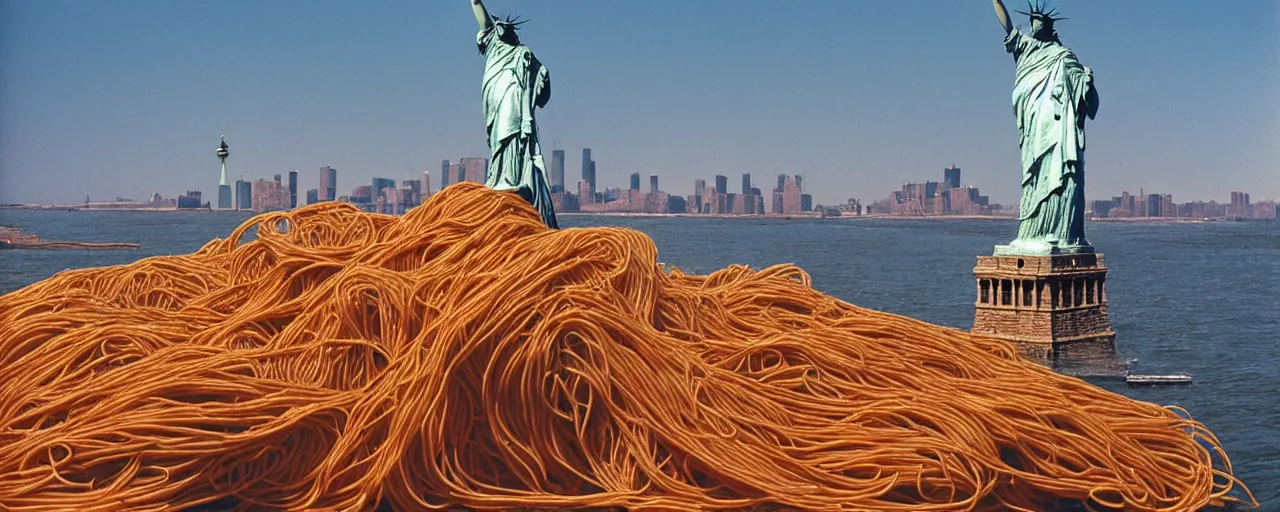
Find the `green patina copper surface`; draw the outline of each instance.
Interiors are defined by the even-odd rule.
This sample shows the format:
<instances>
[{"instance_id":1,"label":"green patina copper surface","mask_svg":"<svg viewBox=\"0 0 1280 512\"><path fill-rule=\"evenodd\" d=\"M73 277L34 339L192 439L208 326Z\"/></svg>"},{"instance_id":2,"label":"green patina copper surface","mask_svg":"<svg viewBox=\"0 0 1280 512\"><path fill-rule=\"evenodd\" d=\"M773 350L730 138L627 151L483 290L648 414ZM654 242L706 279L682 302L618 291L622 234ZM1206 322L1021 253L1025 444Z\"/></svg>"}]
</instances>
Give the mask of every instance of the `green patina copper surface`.
<instances>
[{"instance_id":1,"label":"green patina copper surface","mask_svg":"<svg viewBox=\"0 0 1280 512\"><path fill-rule=\"evenodd\" d=\"M1091 69L1081 64L1074 53L1062 44L1053 28L1053 23L1061 18L1034 6L1026 14L1031 18L1031 34L1012 27L1001 0L993 0L998 17L1006 30L1005 49L1013 56L1016 66L1012 100L1021 149L1022 187L1017 238L1009 245L996 248L998 253L1043 254L1058 252L1084 252L1092 250L1084 232L1085 197L1084 186L1085 120L1096 116L1098 99Z\"/></svg>"},{"instance_id":2,"label":"green patina copper surface","mask_svg":"<svg viewBox=\"0 0 1280 512\"><path fill-rule=\"evenodd\" d=\"M490 188L518 193L538 209L545 223L552 228L558 227L549 189L545 176L545 166L540 145L535 109L544 107L550 99L550 76L548 70L517 37L518 22L491 17L479 0L471 0L480 29L477 38L478 49L485 58L485 70L482 83L483 106L491 158L485 184Z\"/></svg>"}]
</instances>

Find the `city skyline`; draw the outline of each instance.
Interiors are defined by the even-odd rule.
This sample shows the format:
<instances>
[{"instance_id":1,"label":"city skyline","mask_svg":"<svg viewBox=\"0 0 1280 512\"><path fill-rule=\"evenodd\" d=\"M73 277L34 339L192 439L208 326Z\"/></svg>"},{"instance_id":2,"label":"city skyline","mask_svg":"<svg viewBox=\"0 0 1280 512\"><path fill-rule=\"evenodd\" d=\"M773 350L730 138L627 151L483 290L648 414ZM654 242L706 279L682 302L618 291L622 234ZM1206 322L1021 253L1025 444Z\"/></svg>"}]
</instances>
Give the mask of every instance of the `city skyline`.
<instances>
[{"instance_id":1,"label":"city skyline","mask_svg":"<svg viewBox=\"0 0 1280 512\"><path fill-rule=\"evenodd\" d=\"M597 178L590 148L583 148L582 178L576 181L576 192L564 189L564 150L554 150L549 172L554 206L563 213L609 214L614 213L735 215L739 216L800 214L830 216L946 217L950 216L1006 218L1017 214L1017 208L992 202L978 187L964 180L961 168L954 164L942 169L942 181L904 181L900 189L891 190L888 198L874 199L864 206L861 196L824 204L814 202L812 194L802 189L803 175L777 174L776 188L761 190L750 173L741 174L741 182L729 186L729 176L715 175L710 187L705 179L695 179L689 196L661 189L659 174L649 174L647 193L643 189L640 173L630 173L628 187L611 187L589 181ZM203 199L202 190L189 190L173 199L153 191L144 202L118 196L114 201L92 201L87 195L83 204L44 205L97 210L143 210L206 209L262 212L288 210L325 201L349 202L367 211L398 215L418 206L434 194L432 172L426 169L420 178L397 180L376 176L344 195L335 189L339 174L333 166L320 166L316 188L306 189L297 169L268 178L235 180L233 197L224 197L225 167L218 184L218 207ZM1088 217L1095 219L1280 219L1280 202L1270 199L1252 202L1250 192L1231 190L1229 202L1199 198L1178 203L1170 193L1158 192L1148 194L1141 188L1136 196L1126 190L1108 199L1086 198ZM484 183L489 162L487 158L444 159L437 175L442 188L463 181ZM226 156L225 140L217 155L222 159ZM223 199L234 200L232 207L223 206ZM0 203L0 207L20 207L24 205Z\"/></svg>"},{"instance_id":2,"label":"city skyline","mask_svg":"<svg viewBox=\"0 0 1280 512\"><path fill-rule=\"evenodd\" d=\"M1016 214L1016 207L994 203L976 185L964 180L962 169L954 163L942 170L942 181L904 181L900 189L891 190L888 198L870 198L864 206L862 195L824 204L815 202L811 193L802 190L803 175L777 174L776 188L761 190L751 173L741 174L741 182L729 185L729 176L717 175L709 188L705 179L695 179L689 196L660 187L660 175L650 173L646 193L639 172L630 173L627 188L588 182L596 177L591 148L583 148L582 176L576 182L576 192L564 189L564 150L555 150L547 170L556 208L567 213L672 213L726 215L789 214L797 213L913 217L963 216L1008 216ZM398 215L425 202L434 192L433 179L439 180L441 189L459 181L484 182L489 161L485 158L468 157L455 160L443 159L435 179L428 169L419 178L396 180L375 175L345 195L335 189L339 171L331 166L320 166L316 188L306 189L297 169L268 178L235 180L232 207L222 206L222 187L220 179L218 207L203 199L201 190L189 190L175 198L167 198L155 191L144 202L118 196L115 201L92 201L87 195L83 207L94 209L144 209L199 208L262 211L286 210L324 201L347 201L367 210ZM1280 203L1270 198L1252 202L1250 192L1231 190L1229 202L1200 198L1178 203L1166 192L1146 194L1141 187L1137 196L1125 191L1108 199L1087 198L1087 214L1093 218L1237 218L1274 219L1280 216ZM226 155L225 140L218 153L220 159Z\"/></svg>"},{"instance_id":3,"label":"city skyline","mask_svg":"<svg viewBox=\"0 0 1280 512\"><path fill-rule=\"evenodd\" d=\"M984 207L991 205L997 212L1017 206L1004 205L980 194L982 186L965 180L961 167L953 163L941 169L942 181L903 179L901 190L891 190L889 199L874 195L881 192L869 191L855 191L845 198L824 203L810 199L812 206L844 206L848 200L856 200L870 211L878 206L882 206L886 214L895 210L886 202L894 200L896 195L900 205L905 192L919 186L923 195L933 196L925 192L930 185L939 185L939 191L964 189L971 201ZM581 148L588 164L582 167L583 176L576 180L565 174L565 150L554 150L547 169L549 186L554 191L565 191L564 185L570 185L569 191L575 191L574 185L590 176L598 179L594 185L594 193L603 194L608 191L633 190L647 190L667 193L674 196L683 196L682 191L689 192L693 195L701 195L700 186L705 186L706 178L695 178L690 181L690 186L687 190L679 188L667 189L658 187L662 174L652 173L645 177L636 171L627 176L627 183L616 185L600 182L594 172L596 169L590 148ZM446 159L442 161L444 168L456 172L462 168L466 173L466 181L484 182L482 178L468 171L467 161L482 162L487 170L488 159L481 157L464 157L456 159ZM440 173L433 173L426 168L418 178L405 178L399 181L421 182L425 198L438 190L433 183L443 184ZM1233 188L1229 192L1231 199L1226 203L1219 203L1219 197L1192 197L1187 203L1237 204L1236 194L1242 194L1245 205L1249 203L1250 193ZM745 191L749 186L758 192L763 188L756 181L757 175L743 172L741 186ZM990 214L992 209L964 209L958 207L956 213L969 214ZM369 185L356 185L348 195L336 191L328 200L335 200L355 195L355 190ZM1119 200L1120 196L1114 196L1109 199L1095 199L1086 194L1086 200L1092 212L1094 203ZM336 173L336 169L329 166L321 166L320 173ZM303 180L298 180L298 192L315 192L302 186ZM738 177L715 174L711 178L733 179ZM375 174L370 176L364 181L387 179ZM299 199L297 205L301 206L315 202ZM1259 200L1264 203L1277 201L1269 197L1264 197ZM1145 197L1144 188L1140 186L1138 195ZM1162 191L1160 196L1168 198L1173 195ZM459 182L456 178L450 178L448 184ZM803 195L817 197L806 190ZM1123 189L1120 194L1126 196L1130 193ZM738 190L726 184L728 190ZM945 210L950 213L951 207L947 206ZM323 176L320 181L322 187L324 182ZM1098 197L1105 197L1105 192Z\"/></svg>"},{"instance_id":4,"label":"city skyline","mask_svg":"<svg viewBox=\"0 0 1280 512\"><path fill-rule=\"evenodd\" d=\"M443 154L486 155L479 97L473 90L482 70L466 5L391 1L363 8L324 0L308 6L304 21L288 6L230 0L219 4L219 16L208 17L204 6L146 1L114 5L72 0L58 3L0 2L0 202L74 202L86 195L113 197L197 189L216 200L216 161L208 152L210 138L226 132L233 147L227 174L249 180L328 164L345 171L336 188L346 191L375 175L400 179L418 176ZM1010 203L1017 195L1017 137L1008 104L1013 69L987 1L895 4L823 2L801 9L779 3L657 2L643 6L575 1L529 5L493 0L495 13L517 12L530 18L526 39L555 74L557 93L541 118L545 155L566 149L566 182L577 177L577 150L591 146L601 183L625 183L631 172L662 175L667 183L744 173L805 175L819 204L872 195L956 161L995 202ZM1234 2L1228 8L1195 2L1152 7L1081 0L1061 0L1063 37L1096 71L1104 107L1091 126L1086 195L1101 197L1113 190L1161 189L1180 197L1222 198L1232 190L1250 190L1257 199L1280 197L1280 101L1269 87L1280 81L1279 4L1262 0ZM712 20L729 32L710 35L698 20ZM672 34L640 46L657 32Z\"/></svg>"},{"instance_id":5,"label":"city skyline","mask_svg":"<svg viewBox=\"0 0 1280 512\"><path fill-rule=\"evenodd\" d=\"M558 149L548 152L546 173L549 185L553 191L564 191L566 186L570 184L569 192L573 191L571 185L590 177L595 180L592 184L595 194L607 190L635 189L636 185L635 181L641 173L633 172L625 178L629 187L619 186L609 186L611 182L601 182L595 172L596 168L591 148L582 148L582 175L579 180L570 179L572 173L566 174L565 168L567 160L563 149ZM901 191L893 191L889 199L873 196L874 192L864 198L863 191L854 190L849 193L847 199L857 199L865 204L869 211L878 211L883 214L893 211L896 215L902 213L888 204L895 199L894 194L905 193L915 185L925 186L931 183L947 183L946 188L955 189L963 187L973 189L973 202L979 202L977 191L980 187L967 181L961 181L961 169L954 163L943 169L944 175L942 182L918 181L903 178ZM316 199L331 201L358 194L341 194L341 185L337 184L339 179L335 168L328 165L320 166L321 175L318 181L318 186L314 189L307 188L304 180L298 178L298 168L285 171L292 183L288 183L292 208L318 202L310 200L310 196L302 197L306 194L317 193L324 189L329 195L317 194ZM410 178L414 173L413 169L406 170L399 181L418 181L423 183L428 197L431 190L436 190L431 186L425 186L427 181L434 179L442 187L460 181L455 178L442 179L442 175L447 175L459 169L468 169L467 161L484 161L485 167L476 175L474 169L467 171L464 181L484 182L484 173L487 169L488 157L463 157L455 160L443 159L444 168L438 174L431 174L431 168L424 168L417 178ZM223 179L227 176L226 162L220 162L220 173L218 183L212 188L217 195L218 205L214 209L242 209L239 199L239 188L241 183L246 187L258 182L271 181L270 176L246 176L242 174L234 180L230 199L236 202L230 208L222 206ZM385 178L386 173L371 173L364 181L383 179L397 181L393 178ZM989 203L998 209L1003 205L985 196L981 196L981 204L985 206ZM1216 203L1218 198L1194 197L1190 202L1199 202ZM0 204L60 204L58 203L41 203L14 201L0 201ZM153 190L144 194L148 198L165 197L161 191ZM699 182L706 182L704 177L693 177L691 190L697 190ZM204 187L187 187L187 194L194 192L206 192ZM1233 198L1236 193L1248 195L1248 193L1239 191L1237 187L1228 187ZM845 205L845 199L833 199L824 203ZM1264 202L1276 201L1271 196L1266 196L1259 198ZM649 173L651 182L661 175L658 173ZM116 195L117 202L133 195ZM825 204L812 198L812 205L819 206ZM1104 200L1096 200L1087 195L1091 207L1095 202ZM276 180L280 179L282 173L273 173ZM352 191L368 185L354 185ZM743 177L752 176L754 173L744 173ZM225 135L222 135L221 144L225 144ZM678 191L668 191L673 195L678 195ZM897 202L901 206L902 201L899 195ZM90 198L93 194L86 194L86 201ZM803 195L814 196L809 191ZM1233 199L1227 204L1236 204ZM1162 193L1164 197L1173 194ZM1140 191L1146 187L1139 186ZM1117 200L1118 196L1111 199ZM178 194L178 198L184 197Z\"/></svg>"},{"instance_id":6,"label":"city skyline","mask_svg":"<svg viewBox=\"0 0 1280 512\"><path fill-rule=\"evenodd\" d=\"M402 189L414 187L412 206L416 206L440 188L461 181L483 182L489 159L482 157L463 157L456 159L442 159L443 169L425 169L415 178L409 178L411 171L399 180L372 173L347 193L341 188L338 170L331 165L320 166L315 188L308 187L309 182L297 168L267 176L240 176L232 183L231 208L221 206L221 184L213 186L218 203L202 200L205 189L188 187L185 193L169 197L155 190L142 194L146 201L133 200L136 195L116 195L114 201L98 199L92 203L136 203L142 206L174 206L186 203L189 209L203 203L214 209L261 210L259 195L251 191L274 184L281 189L270 192L284 195L267 204L283 201L281 209L291 209L323 201L377 202L378 194L372 194L373 186L366 183L379 182L386 188ZM816 200L810 191L800 192L810 209L822 206L844 209L850 207L865 208L867 214L889 214L897 216L928 215L987 215L1013 212L1016 208L998 203L980 193L981 187L963 179L962 169L954 163L942 169L942 181L903 179L901 189L891 189L887 199L873 192L855 191L846 198L824 203ZM562 181L569 181L573 186L567 192L575 193L577 184L589 177L598 178L593 184L594 193L606 202L618 199L616 195L620 191L650 189L649 193L659 192L685 200L680 188L669 190L657 188L661 174L649 173L646 183L640 183L641 173L633 172L626 179L627 183L616 186L599 182L591 148L582 148L583 162L581 179L569 179L564 170L565 163L564 150L553 150L546 170L550 187L555 191L564 192ZM1221 202L1215 197L1195 197L1182 203L1172 203L1170 193L1145 194L1140 186L1136 201L1143 213L1125 213L1123 217L1185 217L1167 212L1146 214L1144 204L1148 196L1158 196L1177 213L1179 207L1196 204L1202 212L1207 205L1209 212L1228 212L1250 204L1250 193L1232 188L1229 202ZM1086 198L1090 213L1099 218L1116 217L1107 213L1110 207L1098 208L1103 203L1120 203L1122 196L1127 198L1130 192L1123 190L1120 196L1113 196L1109 199ZM741 185L745 191L749 187L769 202L770 188L763 195L753 173L743 173ZM944 197L948 190L964 191L966 205L951 209L952 197ZM690 197L701 194L707 179L695 178L689 184ZM1277 201L1267 196L1255 201L1265 208L1274 206ZM0 204L71 205L75 202L48 203L0 202ZM571 211L585 213L605 213L610 210L598 209L579 210L576 206ZM731 178L718 173L712 188ZM924 201L935 196L933 190L938 190L936 206ZM766 202L763 209L768 213L779 213ZM91 195L86 195L84 202L90 203ZM1127 209L1134 209L1133 203L1128 203ZM1272 214L1259 218L1276 218ZM458 177L442 178L455 173ZM779 179L788 176L780 172ZM724 184L731 191L737 189Z\"/></svg>"}]
</instances>

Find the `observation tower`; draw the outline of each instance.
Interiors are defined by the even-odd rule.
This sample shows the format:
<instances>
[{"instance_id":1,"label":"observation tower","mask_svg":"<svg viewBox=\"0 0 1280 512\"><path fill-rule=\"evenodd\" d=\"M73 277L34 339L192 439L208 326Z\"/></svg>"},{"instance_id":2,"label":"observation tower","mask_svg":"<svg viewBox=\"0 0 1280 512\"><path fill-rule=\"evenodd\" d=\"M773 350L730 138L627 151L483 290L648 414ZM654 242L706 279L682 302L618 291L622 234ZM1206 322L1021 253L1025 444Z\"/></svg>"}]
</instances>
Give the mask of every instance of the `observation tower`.
<instances>
[{"instance_id":1,"label":"observation tower","mask_svg":"<svg viewBox=\"0 0 1280 512\"><path fill-rule=\"evenodd\" d=\"M226 166L226 160L229 155L229 147L225 141L225 136L220 136L221 141L216 153L221 162L221 173L218 191L218 209L232 209L232 193L230 184L228 180Z\"/></svg>"}]
</instances>

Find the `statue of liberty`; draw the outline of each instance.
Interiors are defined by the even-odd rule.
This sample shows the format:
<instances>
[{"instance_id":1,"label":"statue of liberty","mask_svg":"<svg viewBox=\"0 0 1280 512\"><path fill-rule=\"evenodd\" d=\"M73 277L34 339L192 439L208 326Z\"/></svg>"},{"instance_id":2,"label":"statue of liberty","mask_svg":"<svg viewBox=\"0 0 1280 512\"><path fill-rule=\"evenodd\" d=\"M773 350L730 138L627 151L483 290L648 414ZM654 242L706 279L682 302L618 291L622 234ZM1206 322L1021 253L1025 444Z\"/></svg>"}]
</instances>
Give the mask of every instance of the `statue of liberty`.
<instances>
[{"instance_id":1,"label":"statue of liberty","mask_svg":"<svg viewBox=\"0 0 1280 512\"><path fill-rule=\"evenodd\" d=\"M535 109L545 107L550 98L550 73L517 36L518 26L523 22L510 18L503 20L490 15L480 0L470 0L480 28L477 38L478 50L486 59L482 86L483 102L491 159L485 185L492 189L516 192L537 209L548 227L556 230L558 226L545 175L545 170L534 113Z\"/></svg>"},{"instance_id":2,"label":"statue of liberty","mask_svg":"<svg viewBox=\"0 0 1280 512\"><path fill-rule=\"evenodd\" d=\"M1012 26L1002 0L992 0L997 16L1006 33L1005 48L1014 58L1016 65L1012 102L1018 128L1022 167L1022 190L1019 208L1019 229L1016 239L1008 246L997 247L997 253L1044 254L1059 252L1093 252L1084 234L1085 197L1084 189L1085 118L1095 118L1099 99L1094 85L1092 70L1080 63L1075 54L1060 42L1053 23L1066 18L1057 18L1053 10L1045 11L1041 5L1029 6L1029 12L1015 11L1030 17L1030 36Z\"/></svg>"}]
</instances>

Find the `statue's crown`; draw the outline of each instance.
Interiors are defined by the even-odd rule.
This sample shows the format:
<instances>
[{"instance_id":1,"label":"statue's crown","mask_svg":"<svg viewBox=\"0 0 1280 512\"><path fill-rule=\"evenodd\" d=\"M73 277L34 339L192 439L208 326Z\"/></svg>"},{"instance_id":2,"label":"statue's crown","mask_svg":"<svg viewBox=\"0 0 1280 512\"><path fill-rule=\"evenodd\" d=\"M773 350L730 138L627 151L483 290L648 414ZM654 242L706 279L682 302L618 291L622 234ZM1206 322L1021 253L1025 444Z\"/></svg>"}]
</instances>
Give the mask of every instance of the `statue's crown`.
<instances>
[{"instance_id":1,"label":"statue's crown","mask_svg":"<svg viewBox=\"0 0 1280 512\"><path fill-rule=\"evenodd\" d=\"M499 17L495 15L491 15L494 24L503 26L514 29L518 29L522 25L528 21L526 20L522 20L517 16L508 15L505 19Z\"/></svg>"},{"instance_id":2,"label":"statue's crown","mask_svg":"<svg viewBox=\"0 0 1280 512\"><path fill-rule=\"evenodd\" d=\"M1065 17L1056 17L1057 13L1056 9L1045 9L1045 5L1040 0L1036 0L1034 5L1028 0L1028 12L1016 10L1014 11L1028 16L1032 19L1039 19L1050 24L1056 21L1070 19Z\"/></svg>"}]
</instances>

